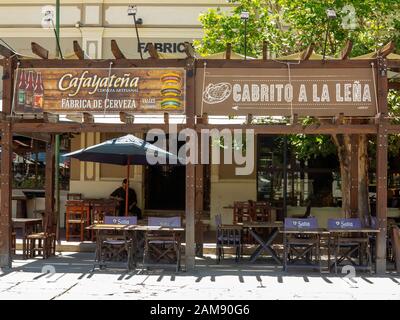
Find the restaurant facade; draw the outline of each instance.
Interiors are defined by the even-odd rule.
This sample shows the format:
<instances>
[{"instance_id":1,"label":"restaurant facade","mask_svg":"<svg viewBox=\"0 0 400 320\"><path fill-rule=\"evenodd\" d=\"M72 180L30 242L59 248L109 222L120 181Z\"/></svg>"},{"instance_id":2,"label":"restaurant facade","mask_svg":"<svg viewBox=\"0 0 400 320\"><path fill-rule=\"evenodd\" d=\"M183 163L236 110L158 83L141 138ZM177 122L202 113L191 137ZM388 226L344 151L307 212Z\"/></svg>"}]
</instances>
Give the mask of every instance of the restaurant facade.
<instances>
[{"instance_id":1,"label":"restaurant facade","mask_svg":"<svg viewBox=\"0 0 400 320\"><path fill-rule=\"evenodd\" d=\"M166 46L161 47L154 43L147 45L149 59L130 59L119 40L111 39L109 49L113 57L95 55L88 60L89 44L84 51L76 39L72 46L76 58L63 60L47 58L45 47L37 43L31 47L38 59L22 57L2 46L3 70L1 228L1 262L3 266L10 265L10 220L12 216L12 176L11 172L13 135L18 134L42 139L45 143L46 160L44 209L46 217L58 215L59 226L63 227L63 204L60 200L60 212L56 212L54 201L54 160L54 134L68 134L65 149L72 152L130 132L145 139L150 129L159 129L168 134L170 141L180 130L191 129L199 135L198 140L207 140L211 137L200 135L206 130L224 131L246 130L256 137L253 150L250 144L244 148L253 155L253 164L247 174L238 174L238 170L243 164L223 164L226 154L220 155L217 163L203 162L204 149L197 150L198 161L190 161L182 166L161 165L157 166L133 166L130 185L138 194L138 205L146 215L162 215L181 214L185 221L186 237L186 265L188 269L194 266L196 222L201 221L211 229L215 228L214 216L221 212L226 222L231 223L230 206L234 201L258 200L285 201L285 207L278 214L281 218L303 212L307 197L319 187L313 184L312 172L305 170L297 177L292 169L290 183L274 171L275 138L291 134L343 134L348 135L369 134L377 137L376 194L376 215L380 232L377 238L377 272L386 270L387 186L387 135L399 133L399 126L390 124L387 107L388 70L399 68L399 60L390 58L394 48L391 43L367 59L348 59L349 52L344 51L342 59L310 60L312 47L308 48L295 63L284 59L268 60L265 48L263 58L243 61L232 59L229 49L220 59L197 58L189 43L185 43L181 59L161 56ZM108 197L126 175L123 167L72 160L69 164L69 185L67 193L80 193L89 198ZM313 213L324 226L328 217L344 217L340 205L334 207L328 202L320 204ZM300 120L306 117L325 119L317 125L303 126ZM280 120L274 123L262 121L269 116ZM31 85L24 93L22 81ZM293 195L289 206L287 200L288 192ZM357 194L352 192L353 204Z\"/></svg>"}]
</instances>

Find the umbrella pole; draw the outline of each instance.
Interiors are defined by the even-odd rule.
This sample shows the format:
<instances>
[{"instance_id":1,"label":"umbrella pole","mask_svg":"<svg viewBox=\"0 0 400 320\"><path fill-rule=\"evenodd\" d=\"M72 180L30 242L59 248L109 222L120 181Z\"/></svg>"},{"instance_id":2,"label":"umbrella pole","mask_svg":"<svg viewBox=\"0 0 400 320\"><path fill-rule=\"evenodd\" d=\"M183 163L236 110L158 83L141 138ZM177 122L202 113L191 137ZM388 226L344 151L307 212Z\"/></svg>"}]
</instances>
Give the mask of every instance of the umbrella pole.
<instances>
[{"instance_id":1,"label":"umbrella pole","mask_svg":"<svg viewBox=\"0 0 400 320\"><path fill-rule=\"evenodd\" d=\"M129 198L129 186L130 168L130 158L128 157L127 174L127 179L126 188L125 193L126 191L125 198L125 216L128 216Z\"/></svg>"}]
</instances>

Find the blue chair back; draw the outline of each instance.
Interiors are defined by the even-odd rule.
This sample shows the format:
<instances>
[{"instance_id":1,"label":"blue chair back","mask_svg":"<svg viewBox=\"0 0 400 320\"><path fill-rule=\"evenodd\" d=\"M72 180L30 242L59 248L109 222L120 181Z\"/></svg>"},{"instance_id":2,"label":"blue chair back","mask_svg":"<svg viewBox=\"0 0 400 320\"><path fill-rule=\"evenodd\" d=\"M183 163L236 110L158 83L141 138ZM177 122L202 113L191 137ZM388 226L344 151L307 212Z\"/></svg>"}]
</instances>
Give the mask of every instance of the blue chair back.
<instances>
[{"instance_id":1,"label":"blue chair back","mask_svg":"<svg viewBox=\"0 0 400 320\"><path fill-rule=\"evenodd\" d=\"M104 223L106 224L125 225L136 225L137 223L137 217L135 216L122 217L110 216L105 216L104 219Z\"/></svg>"},{"instance_id":2,"label":"blue chair back","mask_svg":"<svg viewBox=\"0 0 400 320\"><path fill-rule=\"evenodd\" d=\"M350 229L354 230L355 229L360 229L362 228L362 224L360 219L356 218L349 218L347 219L343 218L341 219L328 219L328 229L333 230L337 230L337 229L341 230Z\"/></svg>"},{"instance_id":3,"label":"blue chair back","mask_svg":"<svg viewBox=\"0 0 400 320\"><path fill-rule=\"evenodd\" d=\"M314 218L285 218L284 223L284 228L288 230L301 230L314 229L318 229L318 223L317 219L313 217Z\"/></svg>"},{"instance_id":4,"label":"blue chair back","mask_svg":"<svg viewBox=\"0 0 400 320\"><path fill-rule=\"evenodd\" d=\"M149 217L148 220L148 226L153 226L172 227L181 227L181 218L180 216L176 216L174 217Z\"/></svg>"}]
</instances>

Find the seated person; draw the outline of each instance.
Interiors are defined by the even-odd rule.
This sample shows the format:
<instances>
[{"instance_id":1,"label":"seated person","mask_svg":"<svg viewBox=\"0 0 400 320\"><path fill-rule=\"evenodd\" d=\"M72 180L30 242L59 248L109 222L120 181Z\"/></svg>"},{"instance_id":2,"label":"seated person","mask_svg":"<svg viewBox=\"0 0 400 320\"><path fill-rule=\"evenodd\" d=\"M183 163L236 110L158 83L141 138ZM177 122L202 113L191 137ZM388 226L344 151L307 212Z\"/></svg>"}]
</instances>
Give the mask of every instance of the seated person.
<instances>
[{"instance_id":1,"label":"seated person","mask_svg":"<svg viewBox=\"0 0 400 320\"><path fill-rule=\"evenodd\" d=\"M127 179L123 179L122 186L113 191L113 192L110 196L110 198L118 200L119 203L118 208L118 215L121 216L125 216L126 197ZM141 209L137 207L137 196L135 192L132 188L128 188L128 215L132 215L137 216L138 220L142 219L142 216Z\"/></svg>"}]
</instances>

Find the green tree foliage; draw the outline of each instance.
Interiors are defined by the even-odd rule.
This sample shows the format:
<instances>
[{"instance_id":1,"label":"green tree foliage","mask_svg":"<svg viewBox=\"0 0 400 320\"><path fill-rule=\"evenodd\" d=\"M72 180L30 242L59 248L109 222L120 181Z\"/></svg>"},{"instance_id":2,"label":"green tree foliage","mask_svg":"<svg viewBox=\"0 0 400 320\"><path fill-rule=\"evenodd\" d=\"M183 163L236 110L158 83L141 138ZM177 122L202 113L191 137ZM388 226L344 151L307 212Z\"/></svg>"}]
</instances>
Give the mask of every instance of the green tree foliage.
<instances>
[{"instance_id":1,"label":"green tree foliage","mask_svg":"<svg viewBox=\"0 0 400 320\"><path fill-rule=\"evenodd\" d=\"M244 24L240 17L241 11L249 11L249 17L247 25L247 55L259 58L262 52L262 42L266 40L270 51L277 56L285 55L303 50L310 44L314 44L316 53L323 53L327 27L329 22L329 35L327 43L327 56L338 56L345 43L349 38L353 43L353 48L351 56L357 56L374 51L391 40L395 41L397 48L400 48L400 0L292 0L229 0L233 7L230 11L225 8L210 9L199 17L204 30L204 37L194 43L196 50L203 55L224 51L227 43L231 43L233 51L244 54ZM290 137L290 144L295 148L299 158L305 159L319 155L326 155L337 152L329 136L320 135L295 135ZM391 91L388 97L390 115L396 117L394 121L400 124L400 97L398 92ZM399 152L400 139L396 136L391 136L389 151L394 154ZM325 12L329 8L336 10L337 18L329 21ZM374 140L369 144L374 148ZM304 124L308 124L311 120L307 119Z\"/></svg>"}]
</instances>

